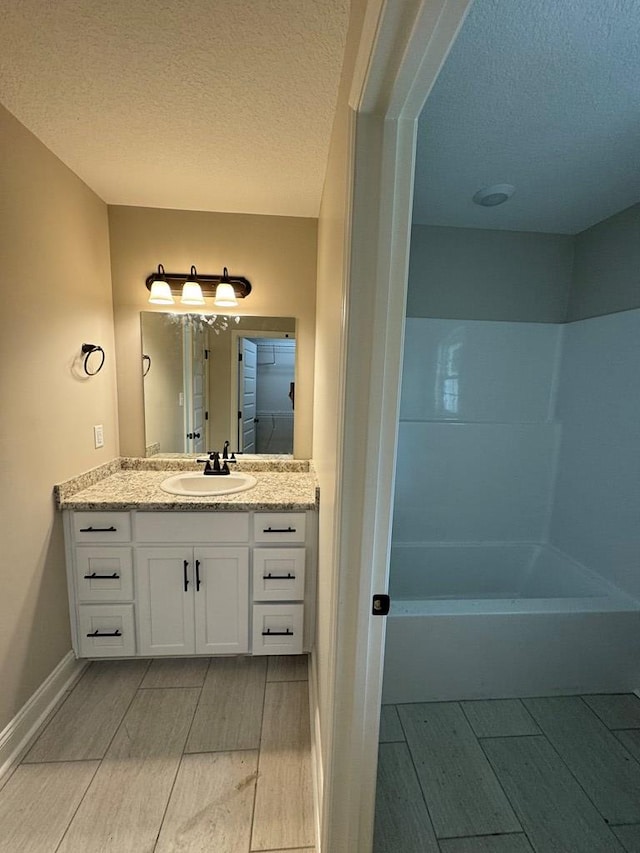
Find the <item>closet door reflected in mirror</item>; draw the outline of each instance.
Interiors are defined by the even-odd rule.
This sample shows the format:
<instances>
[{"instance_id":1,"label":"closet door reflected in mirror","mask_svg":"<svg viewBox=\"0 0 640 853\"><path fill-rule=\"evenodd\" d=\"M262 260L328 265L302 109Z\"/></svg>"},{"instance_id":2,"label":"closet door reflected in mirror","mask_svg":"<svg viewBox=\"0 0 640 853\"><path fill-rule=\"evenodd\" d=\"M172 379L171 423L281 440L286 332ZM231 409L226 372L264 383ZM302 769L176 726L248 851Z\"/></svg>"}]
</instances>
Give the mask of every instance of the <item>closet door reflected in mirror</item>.
<instances>
[{"instance_id":1,"label":"closet door reflected in mirror","mask_svg":"<svg viewBox=\"0 0 640 853\"><path fill-rule=\"evenodd\" d=\"M295 318L230 317L194 314L174 314L159 312L141 312L146 455L164 454L201 453L209 449L220 449L228 438L233 450L262 454L291 454L293 450L295 391Z\"/></svg>"}]
</instances>

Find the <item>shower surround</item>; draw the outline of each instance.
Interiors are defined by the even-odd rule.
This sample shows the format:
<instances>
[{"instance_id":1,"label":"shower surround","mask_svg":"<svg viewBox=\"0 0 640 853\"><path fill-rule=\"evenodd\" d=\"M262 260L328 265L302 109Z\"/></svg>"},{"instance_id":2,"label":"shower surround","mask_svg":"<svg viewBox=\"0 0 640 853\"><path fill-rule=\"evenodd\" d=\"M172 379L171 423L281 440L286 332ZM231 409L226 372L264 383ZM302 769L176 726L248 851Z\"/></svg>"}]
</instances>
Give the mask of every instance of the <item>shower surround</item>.
<instances>
[{"instance_id":1,"label":"shower surround","mask_svg":"<svg viewBox=\"0 0 640 853\"><path fill-rule=\"evenodd\" d=\"M384 702L398 702L633 689L640 685L640 393L640 310L636 309L564 324L411 318L407 320L400 423L390 590L393 602L387 628Z\"/></svg>"}]
</instances>

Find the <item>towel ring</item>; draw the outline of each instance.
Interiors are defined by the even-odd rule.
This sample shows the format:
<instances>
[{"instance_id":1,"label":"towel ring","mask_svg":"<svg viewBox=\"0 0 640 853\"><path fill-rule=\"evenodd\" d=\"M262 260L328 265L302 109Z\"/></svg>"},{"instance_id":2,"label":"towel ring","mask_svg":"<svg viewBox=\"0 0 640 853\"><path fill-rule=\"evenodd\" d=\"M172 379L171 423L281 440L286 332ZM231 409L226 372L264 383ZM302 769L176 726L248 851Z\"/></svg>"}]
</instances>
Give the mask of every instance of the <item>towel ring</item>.
<instances>
[{"instance_id":1,"label":"towel ring","mask_svg":"<svg viewBox=\"0 0 640 853\"><path fill-rule=\"evenodd\" d=\"M81 350L84 355L83 368L85 373L89 376L93 376L100 372L105 362L105 354L102 347L94 344L84 343L82 346ZM96 369L92 371L89 370L88 363L91 356L95 352L101 352L101 359Z\"/></svg>"}]
</instances>

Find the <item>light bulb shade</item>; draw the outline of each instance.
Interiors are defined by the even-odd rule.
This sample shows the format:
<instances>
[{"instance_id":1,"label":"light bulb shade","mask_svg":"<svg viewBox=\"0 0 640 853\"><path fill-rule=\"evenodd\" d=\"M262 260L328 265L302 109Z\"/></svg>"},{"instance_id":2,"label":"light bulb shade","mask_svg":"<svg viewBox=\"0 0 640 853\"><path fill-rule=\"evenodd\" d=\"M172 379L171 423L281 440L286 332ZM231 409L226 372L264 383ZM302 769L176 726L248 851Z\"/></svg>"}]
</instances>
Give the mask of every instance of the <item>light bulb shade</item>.
<instances>
[{"instance_id":1,"label":"light bulb shade","mask_svg":"<svg viewBox=\"0 0 640 853\"><path fill-rule=\"evenodd\" d=\"M238 305L233 286L230 283L222 282L217 285L214 303L215 306L225 308L234 307Z\"/></svg>"},{"instance_id":2,"label":"light bulb shade","mask_svg":"<svg viewBox=\"0 0 640 853\"><path fill-rule=\"evenodd\" d=\"M200 285L197 281L193 281L187 280L184 284L182 290L181 303L186 305L199 306L205 305L205 302Z\"/></svg>"},{"instance_id":3,"label":"light bulb shade","mask_svg":"<svg viewBox=\"0 0 640 853\"><path fill-rule=\"evenodd\" d=\"M165 305L174 304L175 301L171 291L169 283L159 279L157 279L152 282L149 299L149 303L161 305Z\"/></svg>"}]
</instances>

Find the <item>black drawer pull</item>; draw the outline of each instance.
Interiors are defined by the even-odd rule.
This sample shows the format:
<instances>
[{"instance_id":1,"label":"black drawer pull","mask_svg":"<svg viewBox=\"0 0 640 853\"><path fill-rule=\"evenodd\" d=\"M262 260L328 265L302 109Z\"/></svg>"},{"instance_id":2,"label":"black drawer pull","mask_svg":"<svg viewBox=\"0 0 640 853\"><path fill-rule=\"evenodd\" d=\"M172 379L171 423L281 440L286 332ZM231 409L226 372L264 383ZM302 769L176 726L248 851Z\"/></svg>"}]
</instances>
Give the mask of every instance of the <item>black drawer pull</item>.
<instances>
[{"instance_id":1,"label":"black drawer pull","mask_svg":"<svg viewBox=\"0 0 640 853\"><path fill-rule=\"evenodd\" d=\"M284 631L273 631L270 629L266 629L268 630L262 631L262 636L293 636L294 631L287 629Z\"/></svg>"},{"instance_id":2,"label":"black drawer pull","mask_svg":"<svg viewBox=\"0 0 640 853\"><path fill-rule=\"evenodd\" d=\"M275 575L271 573L267 573L269 574L263 576L263 580L279 579L288 580L295 580L296 578L295 574L288 573L285 575Z\"/></svg>"},{"instance_id":3,"label":"black drawer pull","mask_svg":"<svg viewBox=\"0 0 640 853\"><path fill-rule=\"evenodd\" d=\"M187 560L184 560L183 567L184 592L186 593L188 591L188 587L189 583L187 570L189 564Z\"/></svg>"},{"instance_id":4,"label":"black drawer pull","mask_svg":"<svg viewBox=\"0 0 640 853\"><path fill-rule=\"evenodd\" d=\"M87 637L91 638L94 637L118 637L122 636L121 631L117 629L112 632L101 632L96 629L96 631L87 634Z\"/></svg>"},{"instance_id":5,"label":"black drawer pull","mask_svg":"<svg viewBox=\"0 0 640 853\"><path fill-rule=\"evenodd\" d=\"M195 564L196 586L196 591L200 590L201 583L200 572L200 561L196 559Z\"/></svg>"},{"instance_id":6,"label":"black drawer pull","mask_svg":"<svg viewBox=\"0 0 640 853\"><path fill-rule=\"evenodd\" d=\"M107 574L98 574L95 572L83 575L85 579L118 579L121 577L115 572L109 575Z\"/></svg>"},{"instance_id":7,"label":"black drawer pull","mask_svg":"<svg viewBox=\"0 0 640 853\"><path fill-rule=\"evenodd\" d=\"M297 529L290 527L284 528L274 528L270 527L263 529L263 533L295 533Z\"/></svg>"},{"instance_id":8,"label":"black drawer pull","mask_svg":"<svg viewBox=\"0 0 640 853\"><path fill-rule=\"evenodd\" d=\"M117 530L116 526L111 526L107 528L95 528L92 526L86 528L82 528L78 531L81 533L88 533L109 532L116 532Z\"/></svg>"}]
</instances>

